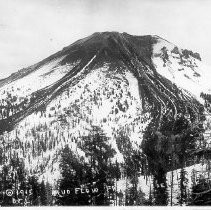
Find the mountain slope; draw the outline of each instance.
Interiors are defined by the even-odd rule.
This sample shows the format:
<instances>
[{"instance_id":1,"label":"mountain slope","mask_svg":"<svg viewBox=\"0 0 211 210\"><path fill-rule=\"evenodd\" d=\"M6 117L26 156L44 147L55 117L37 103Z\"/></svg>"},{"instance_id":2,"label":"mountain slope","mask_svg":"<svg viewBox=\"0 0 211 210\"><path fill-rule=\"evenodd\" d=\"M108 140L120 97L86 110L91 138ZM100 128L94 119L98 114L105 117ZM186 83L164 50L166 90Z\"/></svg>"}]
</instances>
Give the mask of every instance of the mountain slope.
<instances>
[{"instance_id":1,"label":"mountain slope","mask_svg":"<svg viewBox=\"0 0 211 210\"><path fill-rule=\"evenodd\" d=\"M116 70L127 68L138 80L139 91L142 99L142 106L144 110L153 109L159 117L158 116L158 121L161 117L161 113L166 112L170 108L171 115L175 116L180 112L185 112L185 110L180 110L178 111L174 104L178 101L181 103L190 103L190 101L195 100L190 95L181 93L172 83L161 76L154 67L152 59L153 45L158 40L154 37L149 36L143 37L135 37L127 34L109 33L97 33L85 39L77 42L39 63L31 71L31 67L24 71L25 73L20 73L14 78L12 77L4 80L0 84L9 83L9 85L5 85L1 88L4 96L2 106L5 106L7 96L4 92L8 91L13 92L13 84L17 86L16 98L18 94L22 97L20 101L14 104L18 107L24 104L24 112L29 114L40 107L45 106L53 98L61 93L61 92L74 83L76 84L78 79L89 72L93 68L103 67L104 63L109 65L109 69ZM8 112L7 114L8 128L20 120L25 115L21 112L19 113L15 111L15 115L10 120ZM185 105L181 105L181 109L185 109ZM17 93L20 88L23 93ZM183 96L183 100L179 101L179 100L177 100ZM24 80L26 80L30 83L26 84ZM31 86L31 82L37 85ZM16 84L17 78L19 82Z\"/></svg>"},{"instance_id":2,"label":"mountain slope","mask_svg":"<svg viewBox=\"0 0 211 210\"><path fill-rule=\"evenodd\" d=\"M110 162L124 163L127 159L127 153L122 151L119 141L119 136L123 135L128 137L128 143L133 152L142 152L142 143L146 129L160 132L164 123L177 120L184 115L190 124L201 123L204 109L203 98L200 98L201 92L209 94L209 86L206 82L207 74L201 71L201 59L199 55L190 51L181 49L157 36L133 36L125 33L109 32L95 34L75 42L61 51L32 66L13 74L9 77L0 81L0 129L2 148L5 154L4 163L9 163L11 157L17 157L24 160L26 170L31 174L38 174L41 179L47 180L54 185L60 176L59 162L62 149L68 144L71 149L79 158L83 157L89 163L85 152L81 146L83 137L88 136L94 126L100 127L109 138L108 144L117 152ZM194 90L197 85L197 92Z\"/></svg>"}]
</instances>

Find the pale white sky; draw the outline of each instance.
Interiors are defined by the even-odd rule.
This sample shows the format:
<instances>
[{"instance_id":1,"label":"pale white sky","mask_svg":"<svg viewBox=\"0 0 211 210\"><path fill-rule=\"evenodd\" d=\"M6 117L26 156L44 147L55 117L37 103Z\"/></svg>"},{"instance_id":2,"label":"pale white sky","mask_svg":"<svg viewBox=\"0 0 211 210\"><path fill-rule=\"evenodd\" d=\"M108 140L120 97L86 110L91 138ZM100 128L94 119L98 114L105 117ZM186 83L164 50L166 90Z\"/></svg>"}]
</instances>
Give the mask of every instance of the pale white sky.
<instances>
[{"instance_id":1,"label":"pale white sky","mask_svg":"<svg viewBox=\"0 0 211 210\"><path fill-rule=\"evenodd\" d=\"M22 68L33 64L60 50L64 47L81 38L90 35L95 32L112 31L126 32L130 34L139 35L156 34L181 47L197 51L201 54L202 59L207 63L211 64L211 0L0 0L0 78L4 77Z\"/></svg>"}]
</instances>

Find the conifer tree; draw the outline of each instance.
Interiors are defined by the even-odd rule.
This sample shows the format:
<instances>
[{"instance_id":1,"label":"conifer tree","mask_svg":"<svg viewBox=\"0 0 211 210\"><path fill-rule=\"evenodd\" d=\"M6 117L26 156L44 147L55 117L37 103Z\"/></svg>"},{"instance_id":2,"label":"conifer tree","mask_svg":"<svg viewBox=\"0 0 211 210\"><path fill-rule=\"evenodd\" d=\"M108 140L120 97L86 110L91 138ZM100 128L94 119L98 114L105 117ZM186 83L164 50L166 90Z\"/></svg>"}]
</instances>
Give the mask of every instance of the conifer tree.
<instances>
[{"instance_id":1,"label":"conifer tree","mask_svg":"<svg viewBox=\"0 0 211 210\"><path fill-rule=\"evenodd\" d=\"M50 206L53 204L52 189L52 187L48 181L46 183L46 195L47 205Z\"/></svg>"},{"instance_id":2,"label":"conifer tree","mask_svg":"<svg viewBox=\"0 0 211 210\"><path fill-rule=\"evenodd\" d=\"M46 187L44 181L42 181L40 185L40 201L42 206L47 206L48 204L47 196Z\"/></svg>"},{"instance_id":3,"label":"conifer tree","mask_svg":"<svg viewBox=\"0 0 211 210\"><path fill-rule=\"evenodd\" d=\"M9 168L7 165L4 165L1 172L0 173L0 188L1 192L0 199L0 205L3 206L13 206L12 196L8 196L8 193L5 193L12 190L12 182L10 173Z\"/></svg>"},{"instance_id":4,"label":"conifer tree","mask_svg":"<svg viewBox=\"0 0 211 210\"><path fill-rule=\"evenodd\" d=\"M118 168L116 168L113 164L113 167L110 163L111 158L115 155L115 150L111 148L111 147L108 142L109 139L108 139L99 126L93 126L91 131L90 134L82 139L82 143L81 147L85 152L90 161L90 165L93 172L93 180L96 181L96 186L98 190L98 194L94 197L95 201L95 205L108 205L109 201L108 196L106 190L106 186L108 183L108 179L115 170L116 172L116 177L118 173Z\"/></svg>"},{"instance_id":5,"label":"conifer tree","mask_svg":"<svg viewBox=\"0 0 211 210\"><path fill-rule=\"evenodd\" d=\"M30 205L35 206L41 205L40 204L40 187L38 182L38 178L34 175L32 177L31 175L28 179L29 190L30 189L31 189L32 195L31 195L29 200L30 204Z\"/></svg>"},{"instance_id":6,"label":"conifer tree","mask_svg":"<svg viewBox=\"0 0 211 210\"><path fill-rule=\"evenodd\" d=\"M180 190L178 198L179 202L177 202L181 205L186 204L187 202L188 197L187 196L187 181L188 181L186 177L186 173L187 173L183 167L180 172L180 176L179 185L180 189L178 190Z\"/></svg>"}]
</instances>

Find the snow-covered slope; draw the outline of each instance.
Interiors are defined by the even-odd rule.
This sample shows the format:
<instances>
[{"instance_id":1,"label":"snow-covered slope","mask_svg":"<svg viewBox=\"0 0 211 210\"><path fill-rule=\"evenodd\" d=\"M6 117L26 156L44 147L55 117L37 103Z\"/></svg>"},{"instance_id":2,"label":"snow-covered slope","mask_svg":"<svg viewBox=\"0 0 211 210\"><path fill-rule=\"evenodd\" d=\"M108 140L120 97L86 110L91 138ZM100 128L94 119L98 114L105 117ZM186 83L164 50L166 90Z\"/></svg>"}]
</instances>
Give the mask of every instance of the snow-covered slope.
<instances>
[{"instance_id":1,"label":"snow-covered slope","mask_svg":"<svg viewBox=\"0 0 211 210\"><path fill-rule=\"evenodd\" d=\"M61 150L68 143L74 151L85 158L85 153L78 148L76 142L72 138L80 140L81 137L88 135L92 125L99 125L110 139L110 143L117 153L114 160L123 161L122 155L118 150L115 138L119 132L124 131L129 137L134 149L138 149L141 144L143 136L143 132L150 121L150 113L143 114L139 95L137 87L137 80L130 72L126 71L123 75L117 74L109 73L107 68L100 68L90 73L76 85L68 89L49 103L44 114L40 112L34 113L25 118L9 133L4 136L9 135L10 142L14 142L19 138L23 144L31 145L24 150L14 148L11 152L17 153L19 157L25 159L26 167L33 170L40 171L36 169L39 164L44 164L46 173L51 166L52 171L55 163L58 162L56 151ZM36 158L31 157L32 151L32 144L36 144L38 137L44 141L48 141L46 149L35 156ZM53 151L50 145L53 138L56 142ZM50 173L49 182L54 177Z\"/></svg>"},{"instance_id":2,"label":"snow-covered slope","mask_svg":"<svg viewBox=\"0 0 211 210\"><path fill-rule=\"evenodd\" d=\"M153 45L153 62L159 74L160 74L176 84L179 87L184 89L188 91L197 98L200 102L203 102L200 96L201 92L211 94L211 85L209 81L211 77L210 67L202 63L201 59L198 53L194 53L191 51L180 49L173 44L167 41L157 37L157 43Z\"/></svg>"},{"instance_id":3,"label":"snow-covered slope","mask_svg":"<svg viewBox=\"0 0 211 210\"><path fill-rule=\"evenodd\" d=\"M200 97L202 92L207 94L211 93L211 86L209 82L211 74L208 67L204 66L199 55L190 51L181 49L157 36L132 36L128 34L112 33L107 32L103 33L97 33L76 42L37 64L14 74L0 82L0 143L5 155L4 164L9 164L12 157L22 159L29 174L36 174L42 180L48 180L53 186L61 176L59 165L62 150L67 144L76 156L88 162L85 151L79 146L84 136L88 136L93 126L98 126L108 138L108 143L116 153L111 162L124 163L127 158L125 153L120 151L117 140L122 132L127 138L132 151L142 152L142 144L145 132L149 128L157 132L165 120L175 120L183 114L193 124L200 121L204 99ZM140 175L139 180L139 186L148 197L152 178ZM118 187L125 191L125 176L118 183Z\"/></svg>"}]
</instances>

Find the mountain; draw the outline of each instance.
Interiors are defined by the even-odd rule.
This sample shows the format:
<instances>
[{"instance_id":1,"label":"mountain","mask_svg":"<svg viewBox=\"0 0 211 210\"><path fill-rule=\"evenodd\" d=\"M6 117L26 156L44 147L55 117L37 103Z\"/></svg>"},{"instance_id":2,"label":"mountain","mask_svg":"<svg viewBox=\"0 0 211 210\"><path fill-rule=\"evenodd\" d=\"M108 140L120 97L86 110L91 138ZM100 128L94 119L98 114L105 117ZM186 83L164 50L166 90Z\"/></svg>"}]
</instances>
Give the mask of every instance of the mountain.
<instances>
[{"instance_id":1,"label":"mountain","mask_svg":"<svg viewBox=\"0 0 211 210\"><path fill-rule=\"evenodd\" d=\"M137 156L139 163L143 164L143 158L152 159L151 164L147 162L147 170L141 172L140 180L147 176L156 176L161 167L165 174L180 169L184 165L191 167L189 154L181 159L181 153L176 154L180 159L178 164L164 167L154 163L153 153L157 155L158 162L170 157L169 148L173 146L173 141L187 142L187 151L194 135L194 145L198 145L202 141L208 143L208 138L202 137L209 134L210 125L209 108L211 89L209 83L210 69L202 63L200 55L189 50L180 48L158 36L133 36L126 33L110 32L96 33L77 41L38 63L27 68L22 69L6 78L0 81L0 124L1 144L0 148L2 152L1 169L5 165L11 165L11 160L15 159L23 162L27 176L36 175L41 183L42 180L49 182L54 188L61 177L61 167L62 151L68 146L79 162L91 164L85 142L88 136L93 136L95 131L100 131L102 136L106 136L106 144L115 154L110 156L110 164L118 163L124 169L134 164L134 158L130 164L129 159ZM158 145L166 139L169 147L164 151ZM127 188L122 185L125 176L117 182L117 186L123 191ZM145 194L149 192L149 183L141 185L146 181L141 181L139 185L146 188ZM196 146L194 150L195 154L202 147ZM160 158L159 154L161 151L165 153ZM10 170L16 170L14 166Z\"/></svg>"}]
</instances>

